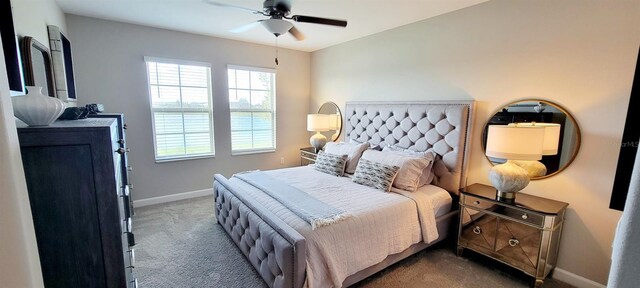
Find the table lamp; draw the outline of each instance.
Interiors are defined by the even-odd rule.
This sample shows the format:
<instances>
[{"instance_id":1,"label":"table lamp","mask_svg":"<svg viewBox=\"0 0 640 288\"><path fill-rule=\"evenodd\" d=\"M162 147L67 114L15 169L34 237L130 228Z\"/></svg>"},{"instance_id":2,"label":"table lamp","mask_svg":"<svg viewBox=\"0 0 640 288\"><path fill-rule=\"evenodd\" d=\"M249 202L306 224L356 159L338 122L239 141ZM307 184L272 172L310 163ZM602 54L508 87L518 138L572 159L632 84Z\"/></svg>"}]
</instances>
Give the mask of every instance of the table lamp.
<instances>
[{"instance_id":1,"label":"table lamp","mask_svg":"<svg viewBox=\"0 0 640 288\"><path fill-rule=\"evenodd\" d=\"M527 171L514 163L510 160L540 160L542 156L545 132L544 127L520 127L513 125L490 125L488 129L486 151L486 156L507 159L505 163L493 166L489 173L489 179L492 184L497 190L497 196L498 200L511 200L515 199L515 193L521 190L527 186L530 179Z\"/></svg>"},{"instance_id":2,"label":"table lamp","mask_svg":"<svg viewBox=\"0 0 640 288\"><path fill-rule=\"evenodd\" d=\"M558 149L561 129L561 125L557 123L548 123L528 122L526 123L515 123L509 124L519 127L543 127L545 131L542 155L545 156L549 156L558 154ZM547 168L541 161L514 161L514 163L527 171L530 177L540 177L547 174Z\"/></svg>"},{"instance_id":3,"label":"table lamp","mask_svg":"<svg viewBox=\"0 0 640 288\"><path fill-rule=\"evenodd\" d=\"M322 134L320 132L330 131L330 124L329 115L321 114L308 114L307 119L307 130L311 132L316 132L310 139L310 144L318 151L323 148L327 141L327 138Z\"/></svg>"}]
</instances>

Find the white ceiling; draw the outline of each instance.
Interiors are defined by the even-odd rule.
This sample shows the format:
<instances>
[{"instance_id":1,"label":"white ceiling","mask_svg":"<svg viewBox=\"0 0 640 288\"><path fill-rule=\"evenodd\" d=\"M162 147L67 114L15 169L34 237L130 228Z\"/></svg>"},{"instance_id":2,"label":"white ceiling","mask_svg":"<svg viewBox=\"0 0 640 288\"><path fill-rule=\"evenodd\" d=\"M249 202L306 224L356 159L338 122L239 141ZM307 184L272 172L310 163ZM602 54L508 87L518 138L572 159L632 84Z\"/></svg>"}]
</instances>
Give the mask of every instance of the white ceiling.
<instances>
[{"instance_id":1,"label":"white ceiling","mask_svg":"<svg viewBox=\"0 0 640 288\"><path fill-rule=\"evenodd\" d=\"M303 51L313 51L404 25L474 5L489 0L293 0L291 15L305 15L348 20L348 26L344 28L295 22L295 26L307 37L302 41L297 41L290 35L284 35L278 38L278 46ZM269 33L260 25L247 32L237 34L229 32L229 30L266 17L235 9L212 6L200 0L55 0L65 13L80 15L174 30L275 46L275 37ZM262 10L262 0L215 0L219 2L260 10Z\"/></svg>"}]
</instances>

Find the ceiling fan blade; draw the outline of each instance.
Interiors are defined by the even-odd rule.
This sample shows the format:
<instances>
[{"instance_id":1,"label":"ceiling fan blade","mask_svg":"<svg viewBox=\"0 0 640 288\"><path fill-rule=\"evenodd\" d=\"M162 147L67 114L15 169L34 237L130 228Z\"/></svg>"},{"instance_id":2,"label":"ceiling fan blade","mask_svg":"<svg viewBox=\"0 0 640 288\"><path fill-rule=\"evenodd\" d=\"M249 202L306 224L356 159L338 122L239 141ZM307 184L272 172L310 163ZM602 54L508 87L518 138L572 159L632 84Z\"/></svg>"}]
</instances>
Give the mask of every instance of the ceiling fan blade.
<instances>
[{"instance_id":1,"label":"ceiling fan blade","mask_svg":"<svg viewBox=\"0 0 640 288\"><path fill-rule=\"evenodd\" d=\"M240 6L233 5L219 2L210 0L203 0L204 2L214 6L229 8L233 8L243 10L254 13L255 14L262 14L262 11L260 11L244 7Z\"/></svg>"},{"instance_id":2,"label":"ceiling fan blade","mask_svg":"<svg viewBox=\"0 0 640 288\"><path fill-rule=\"evenodd\" d=\"M229 31L233 33L242 33L247 31L259 25L262 20L258 20L260 21L253 22L230 30Z\"/></svg>"},{"instance_id":3,"label":"ceiling fan blade","mask_svg":"<svg viewBox=\"0 0 640 288\"><path fill-rule=\"evenodd\" d=\"M300 41L304 40L305 38L304 34L299 31L294 25L288 32L297 40Z\"/></svg>"},{"instance_id":4,"label":"ceiling fan blade","mask_svg":"<svg viewBox=\"0 0 640 288\"><path fill-rule=\"evenodd\" d=\"M295 15L291 17L291 19L297 22L311 23L316 24L330 25L333 26L346 27L347 25L347 21L345 20L332 19L309 16L299 15Z\"/></svg>"}]
</instances>

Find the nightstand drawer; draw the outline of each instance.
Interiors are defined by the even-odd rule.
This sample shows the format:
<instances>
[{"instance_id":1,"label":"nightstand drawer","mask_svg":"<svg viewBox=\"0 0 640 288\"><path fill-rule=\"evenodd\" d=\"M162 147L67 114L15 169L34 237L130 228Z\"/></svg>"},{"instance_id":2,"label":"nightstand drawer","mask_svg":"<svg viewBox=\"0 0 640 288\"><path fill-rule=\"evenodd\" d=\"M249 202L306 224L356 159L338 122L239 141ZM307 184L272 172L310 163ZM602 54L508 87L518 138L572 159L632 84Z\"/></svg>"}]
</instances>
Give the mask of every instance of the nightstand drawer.
<instances>
[{"instance_id":1,"label":"nightstand drawer","mask_svg":"<svg viewBox=\"0 0 640 288\"><path fill-rule=\"evenodd\" d=\"M315 160L317 157L318 156L314 153L309 152L305 151L301 151L301 157L305 157L311 160Z\"/></svg>"},{"instance_id":2,"label":"nightstand drawer","mask_svg":"<svg viewBox=\"0 0 640 288\"><path fill-rule=\"evenodd\" d=\"M538 259L542 235L542 230L530 226L505 219L500 219L498 223L498 229L496 239L495 253L497 253L496 258L503 260L508 263L534 276L538 265Z\"/></svg>"},{"instance_id":3,"label":"nightstand drawer","mask_svg":"<svg viewBox=\"0 0 640 288\"><path fill-rule=\"evenodd\" d=\"M489 251L493 250L496 237L497 221L497 217L475 209L469 208L462 208L462 226L459 240L460 244L466 247Z\"/></svg>"},{"instance_id":4,"label":"nightstand drawer","mask_svg":"<svg viewBox=\"0 0 640 288\"><path fill-rule=\"evenodd\" d=\"M517 208L509 207L505 205L501 205L494 202L485 200L471 196L465 196L463 201L463 205L471 207L482 210L486 210L503 215L515 221L528 223L536 226L543 227L544 223L544 216L539 214L528 211L525 211Z\"/></svg>"}]
</instances>

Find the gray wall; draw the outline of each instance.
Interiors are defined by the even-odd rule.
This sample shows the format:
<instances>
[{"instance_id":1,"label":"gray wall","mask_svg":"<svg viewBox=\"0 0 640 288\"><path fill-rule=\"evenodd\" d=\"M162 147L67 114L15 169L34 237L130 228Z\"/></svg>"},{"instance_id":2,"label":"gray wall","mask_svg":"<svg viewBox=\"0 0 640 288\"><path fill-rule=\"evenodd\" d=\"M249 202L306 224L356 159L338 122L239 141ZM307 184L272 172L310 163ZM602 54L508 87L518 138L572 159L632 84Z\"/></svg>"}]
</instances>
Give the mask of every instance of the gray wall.
<instances>
[{"instance_id":1,"label":"gray wall","mask_svg":"<svg viewBox=\"0 0 640 288\"><path fill-rule=\"evenodd\" d=\"M315 111L324 101L334 101L343 108L347 100L476 100L477 104L468 183L489 183L487 175L490 166L480 147L481 128L495 110L514 100L535 97L553 101L568 109L576 118L582 132L582 147L574 163L566 170L552 178L531 182L524 192L570 203L559 255L559 268L601 283L606 283L610 264L611 246L616 224L621 214L608 208L622 133L640 41L640 6L637 1L529 1L495 0L352 41L312 53L312 87L310 111ZM568 274L557 271L555 276L560 278Z\"/></svg>"},{"instance_id":2,"label":"gray wall","mask_svg":"<svg viewBox=\"0 0 640 288\"><path fill-rule=\"evenodd\" d=\"M109 112L121 112L125 114L129 128L127 132L128 145L132 151L128 156L133 167L132 178L134 200L211 188L213 173L221 173L229 177L235 172L253 169L271 169L299 165L298 148L308 146L308 136L305 132L305 121L308 108L310 83L310 53L280 49L277 71L277 152L238 156L231 156L230 128L227 85L226 64L232 64L273 68L275 51L273 47L122 23L71 15L67 15L68 29L73 46L75 71L79 104L103 103ZM154 158L152 129L144 56L151 56L207 62L212 64L212 75L216 158L161 163L155 163ZM280 157L285 157L285 165L280 164Z\"/></svg>"}]
</instances>

